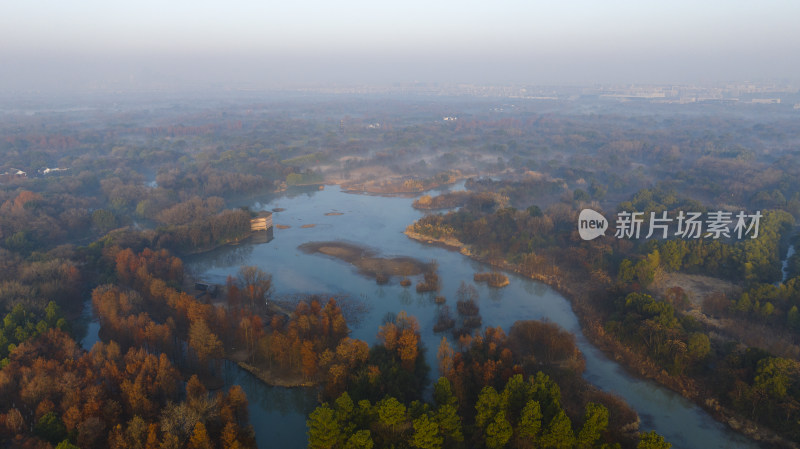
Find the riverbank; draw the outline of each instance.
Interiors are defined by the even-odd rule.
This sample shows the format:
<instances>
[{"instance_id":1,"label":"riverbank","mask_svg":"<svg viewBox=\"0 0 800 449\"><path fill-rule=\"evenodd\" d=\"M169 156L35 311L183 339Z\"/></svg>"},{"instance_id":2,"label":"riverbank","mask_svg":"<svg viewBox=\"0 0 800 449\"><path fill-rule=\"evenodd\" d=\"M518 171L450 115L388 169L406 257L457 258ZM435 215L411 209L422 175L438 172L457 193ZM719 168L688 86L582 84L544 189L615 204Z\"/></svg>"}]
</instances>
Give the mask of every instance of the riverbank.
<instances>
[{"instance_id":1,"label":"riverbank","mask_svg":"<svg viewBox=\"0 0 800 449\"><path fill-rule=\"evenodd\" d=\"M759 443L767 443L772 447L785 447L796 448L800 446L720 405L714 398L705 397L696 381L686 376L676 377L670 375L644 355L638 353L623 345L611 335L606 332L599 314L590 302L589 298L607 296L607 290L611 287L610 280L600 277L591 279L601 288L591 288L585 277L565 267L555 264L551 268L553 273L524 272L520 267L501 259L491 259L477 254L466 244L454 238L437 239L412 231L412 225L403 233L408 237L419 242L437 246L456 251L477 261L506 271L513 272L548 285L568 300L574 313L578 319L582 332L589 342L606 355L609 359L614 360L636 377L652 380L684 397L703 409L716 420L727 425L731 429Z\"/></svg>"},{"instance_id":2,"label":"riverbank","mask_svg":"<svg viewBox=\"0 0 800 449\"><path fill-rule=\"evenodd\" d=\"M268 231L249 231L246 235L242 237L233 239L229 239L223 242L216 243L212 245L208 245L196 248L189 251L179 251L178 255L182 257L190 256L194 256L210 252L226 246L236 246L245 243L258 236L259 233L270 232Z\"/></svg>"},{"instance_id":3,"label":"riverbank","mask_svg":"<svg viewBox=\"0 0 800 449\"><path fill-rule=\"evenodd\" d=\"M329 184L337 184L347 193L362 193L377 195L386 195L415 196L427 191L443 187L454 184L461 180L467 179L475 175L461 173L457 170L446 171L429 178L423 178L403 176L394 174L378 179L355 181L331 179L326 182Z\"/></svg>"}]
</instances>

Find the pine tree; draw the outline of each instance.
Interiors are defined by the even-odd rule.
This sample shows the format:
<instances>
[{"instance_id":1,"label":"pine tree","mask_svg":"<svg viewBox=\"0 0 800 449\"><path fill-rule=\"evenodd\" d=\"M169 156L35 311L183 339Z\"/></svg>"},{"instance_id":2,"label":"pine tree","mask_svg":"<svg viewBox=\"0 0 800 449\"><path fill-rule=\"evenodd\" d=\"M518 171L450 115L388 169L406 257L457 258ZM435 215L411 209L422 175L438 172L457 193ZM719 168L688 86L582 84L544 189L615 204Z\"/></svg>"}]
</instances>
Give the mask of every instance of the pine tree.
<instances>
[{"instance_id":1,"label":"pine tree","mask_svg":"<svg viewBox=\"0 0 800 449\"><path fill-rule=\"evenodd\" d=\"M489 449L498 449L503 448L510 439L513 433L513 430L511 425L506 418L505 411L500 410L486 428L485 435L486 447Z\"/></svg>"},{"instance_id":2,"label":"pine tree","mask_svg":"<svg viewBox=\"0 0 800 449\"><path fill-rule=\"evenodd\" d=\"M315 409L309 416L307 421L308 431L308 445L309 449L329 449L334 447L341 441L342 437L338 422L337 422L334 410L330 408L327 404L325 404Z\"/></svg>"},{"instance_id":3,"label":"pine tree","mask_svg":"<svg viewBox=\"0 0 800 449\"><path fill-rule=\"evenodd\" d=\"M374 443L371 437L371 434L369 430L360 430L353 434L347 441L344 446L344 449L371 449L374 447Z\"/></svg>"},{"instance_id":4,"label":"pine tree","mask_svg":"<svg viewBox=\"0 0 800 449\"><path fill-rule=\"evenodd\" d=\"M475 419L475 423L478 428L484 429L488 424L496 415L500 409L501 405L501 399L496 390L493 387L487 386L482 389L479 395L476 404L477 413Z\"/></svg>"},{"instance_id":5,"label":"pine tree","mask_svg":"<svg viewBox=\"0 0 800 449\"><path fill-rule=\"evenodd\" d=\"M458 443L463 442L464 438L462 429L461 420L455 405L447 404L439 407L435 414L435 420L439 426L440 432L445 438L446 446L451 447Z\"/></svg>"},{"instance_id":6,"label":"pine tree","mask_svg":"<svg viewBox=\"0 0 800 449\"><path fill-rule=\"evenodd\" d=\"M433 396L435 404L440 407L444 405L454 405L458 402L452 390L452 386L449 380L444 377L440 377L434 385L434 391Z\"/></svg>"},{"instance_id":7,"label":"pine tree","mask_svg":"<svg viewBox=\"0 0 800 449\"><path fill-rule=\"evenodd\" d=\"M669 449L673 446L671 444L665 441L664 437L658 434L654 430L649 432L640 434L640 440L637 446L637 449Z\"/></svg>"},{"instance_id":8,"label":"pine tree","mask_svg":"<svg viewBox=\"0 0 800 449\"><path fill-rule=\"evenodd\" d=\"M393 397L389 397L379 401L376 405L379 419L379 423L393 431L395 431L398 426L406 420L406 407L395 398Z\"/></svg>"},{"instance_id":9,"label":"pine tree","mask_svg":"<svg viewBox=\"0 0 800 449\"><path fill-rule=\"evenodd\" d=\"M533 400L529 400L521 412L517 427L517 446L522 447L532 447L539 436L542 426L542 414L539 402Z\"/></svg>"},{"instance_id":10,"label":"pine tree","mask_svg":"<svg viewBox=\"0 0 800 449\"><path fill-rule=\"evenodd\" d=\"M593 403L587 403L586 408L583 426L577 438L577 446L581 449L587 449L594 446L608 426L609 413L605 406Z\"/></svg>"},{"instance_id":11,"label":"pine tree","mask_svg":"<svg viewBox=\"0 0 800 449\"><path fill-rule=\"evenodd\" d=\"M418 418L413 421L413 426L414 432L411 443L412 446L421 449L441 449L444 439L439 434L439 427L436 421L429 419L427 415L423 414Z\"/></svg>"},{"instance_id":12,"label":"pine tree","mask_svg":"<svg viewBox=\"0 0 800 449\"><path fill-rule=\"evenodd\" d=\"M572 448L575 443L575 439L570 420L562 409L553 419L544 433L540 441L543 447L547 448L562 449Z\"/></svg>"}]
</instances>

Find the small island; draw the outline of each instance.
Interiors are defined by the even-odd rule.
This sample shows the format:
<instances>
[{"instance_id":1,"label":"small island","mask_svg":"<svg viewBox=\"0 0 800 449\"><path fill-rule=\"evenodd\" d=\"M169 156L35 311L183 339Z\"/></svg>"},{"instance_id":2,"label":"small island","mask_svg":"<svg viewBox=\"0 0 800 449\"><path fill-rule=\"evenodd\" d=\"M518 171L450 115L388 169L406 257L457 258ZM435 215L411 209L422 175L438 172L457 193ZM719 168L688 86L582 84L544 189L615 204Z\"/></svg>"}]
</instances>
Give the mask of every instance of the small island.
<instances>
[{"instance_id":1,"label":"small island","mask_svg":"<svg viewBox=\"0 0 800 449\"><path fill-rule=\"evenodd\" d=\"M493 271L495 272L475 273L473 278L475 282L485 282L491 287L497 288L501 288L509 285L509 281L508 277L504 274L499 272Z\"/></svg>"},{"instance_id":2,"label":"small island","mask_svg":"<svg viewBox=\"0 0 800 449\"><path fill-rule=\"evenodd\" d=\"M300 245L299 249L310 254L322 254L345 261L358 268L359 272L369 277L375 278L378 283L383 284L388 283L391 276L403 276L404 278L429 272L431 265L409 257L379 257L375 250L351 243L339 241L332 242L311 242Z\"/></svg>"}]
</instances>

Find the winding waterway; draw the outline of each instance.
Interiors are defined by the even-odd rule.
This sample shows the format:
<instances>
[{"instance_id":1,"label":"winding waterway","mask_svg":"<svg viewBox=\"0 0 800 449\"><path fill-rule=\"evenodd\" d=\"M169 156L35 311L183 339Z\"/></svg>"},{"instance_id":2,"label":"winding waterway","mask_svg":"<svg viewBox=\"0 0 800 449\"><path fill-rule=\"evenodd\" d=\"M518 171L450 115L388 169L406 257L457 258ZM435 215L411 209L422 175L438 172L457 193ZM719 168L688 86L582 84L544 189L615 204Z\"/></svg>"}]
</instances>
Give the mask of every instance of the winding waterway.
<instances>
[{"instance_id":1,"label":"winding waterway","mask_svg":"<svg viewBox=\"0 0 800 449\"><path fill-rule=\"evenodd\" d=\"M316 241L342 240L371 247L385 256L409 256L425 261L438 261L443 294L454 309L455 293L462 281L471 283L474 272L486 271L488 267L452 251L425 245L409 239L402 233L406 226L423 215L410 206L414 198L386 197L349 194L336 187L328 187L323 191L290 192L265 204L254 203L253 209L286 209L273 215L274 224L291 226L287 229L275 229L274 240L268 243L230 246L185 260L186 265L193 274L208 281L222 283L243 265L256 265L273 274L274 296L308 293L347 295L368 305L368 310L353 328L352 336L371 343L375 341L378 327L386 313L404 311L418 318L428 361L432 368L431 380L437 376L435 354L442 336L432 332L436 307L430 294L418 294L414 289L401 287L397 278L382 286L356 272L356 268L342 261L317 254L306 254L298 249L299 244ZM500 290L473 283L480 293L479 304L484 325L501 326L507 331L514 322L521 319L544 319L554 322L577 335L577 343L586 360L585 379L602 389L622 396L641 416L641 431L656 430L677 448L754 448L758 446L717 422L701 409L677 394L650 381L634 378L587 341L567 300L546 285L514 274L509 274L510 285ZM314 392L309 389L290 389L267 386L236 366L230 366L226 371L227 383L243 385L250 401L250 415L259 447L305 447L306 437L305 417L316 405ZM90 325L90 335L81 343L89 347L96 338ZM343 215L324 215L338 211Z\"/></svg>"}]
</instances>

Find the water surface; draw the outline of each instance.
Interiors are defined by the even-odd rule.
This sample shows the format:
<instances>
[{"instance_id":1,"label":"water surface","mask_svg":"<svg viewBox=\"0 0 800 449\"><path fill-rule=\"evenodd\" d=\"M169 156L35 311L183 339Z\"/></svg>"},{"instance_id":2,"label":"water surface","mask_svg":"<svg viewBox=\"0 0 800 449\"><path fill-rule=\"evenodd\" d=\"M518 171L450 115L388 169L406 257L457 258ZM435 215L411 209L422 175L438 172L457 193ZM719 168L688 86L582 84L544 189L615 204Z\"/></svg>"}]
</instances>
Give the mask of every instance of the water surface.
<instances>
[{"instance_id":1,"label":"water surface","mask_svg":"<svg viewBox=\"0 0 800 449\"><path fill-rule=\"evenodd\" d=\"M641 415L641 431L656 430L677 448L744 448L757 446L714 420L701 409L677 394L652 382L632 377L587 341L569 304L562 296L544 284L510 273L510 285L498 290L472 281L473 273L491 268L451 251L425 245L409 239L402 233L406 226L424 214L411 208L412 198L369 196L343 193L338 187L328 187L323 191L290 192L285 196L252 205L257 209L286 209L273 215L273 223L291 226L287 229L275 229L273 241L262 244L245 244L222 248L187 260L186 265L193 273L208 281L223 283L243 265L256 265L273 274L274 296L304 293L337 294L359 299L370 307L359 325L353 328L352 336L373 343L380 324L386 313L404 311L419 318L423 343L427 346L426 357L432 368L431 379L437 376L436 351L442 336L432 333L436 308L432 294L417 294L413 287L402 288L397 277L383 287L356 272L356 268L343 261L317 254L305 254L297 248L302 243L317 241L343 240L371 247L385 256L410 256L425 261L437 260L444 294L455 318L455 293L462 281L472 283L480 293L479 304L484 325L501 326L507 331L517 319L547 319L578 335L577 342L586 359L585 379L602 389L622 397ZM301 389L286 389L266 386L238 368L230 368L228 381L242 383L251 401L251 420L256 430L259 447L275 446L279 440L282 447L304 447L306 439L305 417L315 406L313 391ZM342 215L324 215L340 211ZM314 224L310 229L300 226Z\"/></svg>"}]
</instances>

